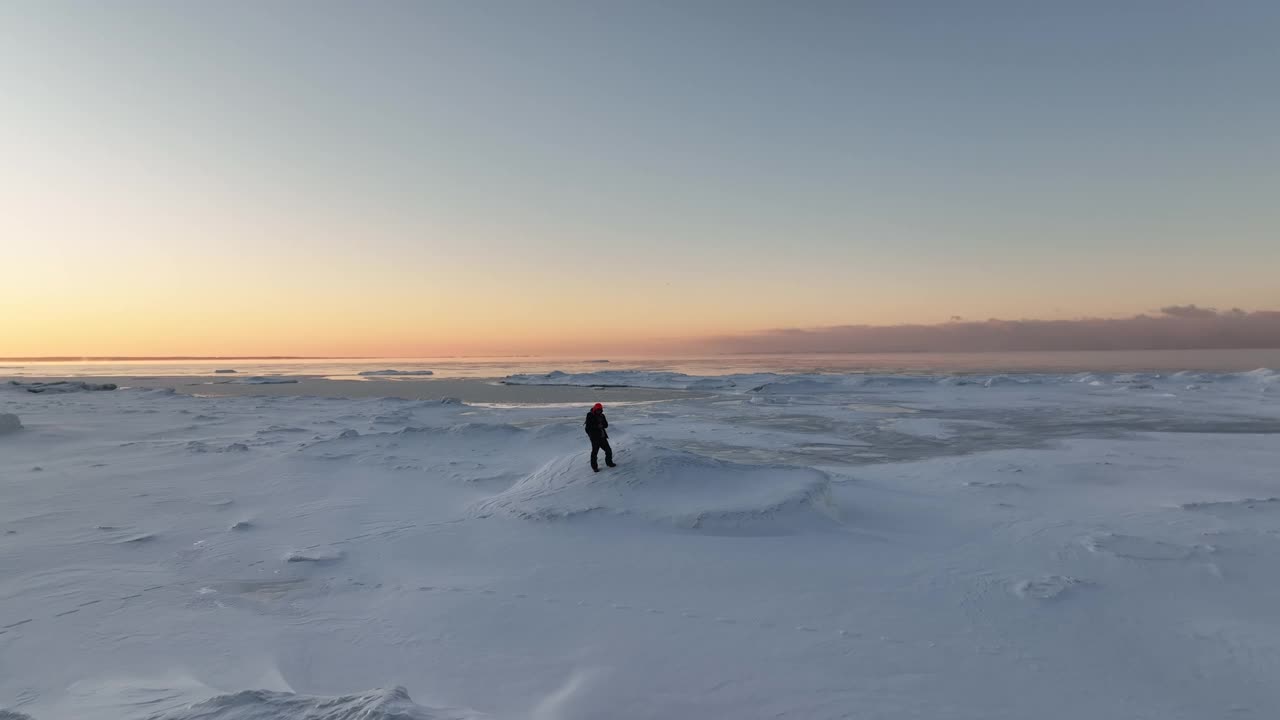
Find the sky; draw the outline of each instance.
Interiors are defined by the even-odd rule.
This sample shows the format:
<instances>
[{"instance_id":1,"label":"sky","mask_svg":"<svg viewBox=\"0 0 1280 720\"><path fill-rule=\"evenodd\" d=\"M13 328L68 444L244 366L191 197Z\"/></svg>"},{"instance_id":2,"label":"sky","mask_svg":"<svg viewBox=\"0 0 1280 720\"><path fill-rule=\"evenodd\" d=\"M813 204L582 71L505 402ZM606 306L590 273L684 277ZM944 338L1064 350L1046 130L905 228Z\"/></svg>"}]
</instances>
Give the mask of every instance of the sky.
<instances>
[{"instance_id":1,"label":"sky","mask_svg":"<svg viewBox=\"0 0 1280 720\"><path fill-rule=\"evenodd\" d=\"M0 11L0 355L414 355L663 351L681 346L787 349L800 332L838 339L836 349L860 350L868 339L841 327L943 327L992 319L1087 323L1187 307L1280 311L1280 41L1280 2L660 2L360 2L223 0L216 2L9 0Z\"/></svg>"}]
</instances>

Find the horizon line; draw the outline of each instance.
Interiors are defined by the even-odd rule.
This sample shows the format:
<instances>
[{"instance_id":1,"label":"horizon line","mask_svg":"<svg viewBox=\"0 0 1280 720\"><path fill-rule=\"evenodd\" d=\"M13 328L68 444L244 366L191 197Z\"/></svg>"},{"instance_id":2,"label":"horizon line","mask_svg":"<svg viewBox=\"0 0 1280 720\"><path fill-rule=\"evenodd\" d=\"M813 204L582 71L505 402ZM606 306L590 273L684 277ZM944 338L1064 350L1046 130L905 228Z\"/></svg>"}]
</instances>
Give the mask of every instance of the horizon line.
<instances>
[{"instance_id":1,"label":"horizon line","mask_svg":"<svg viewBox=\"0 0 1280 720\"><path fill-rule=\"evenodd\" d=\"M277 360L448 360L490 358L495 359L570 359L561 355L514 354L510 355L381 356L298 356L276 355L250 356L34 356L0 357L0 362L112 362L135 361L224 361L243 360L252 361ZM930 354L989 354L1112 352L1243 351L1275 350L1275 347L1194 347L1045 349L938 350L864 351L851 350L718 352L689 354L660 354L653 357L682 357L697 358L719 356L798 355L907 355ZM614 357L643 357L625 354ZM591 358L599 360L598 355Z\"/></svg>"},{"instance_id":2,"label":"horizon line","mask_svg":"<svg viewBox=\"0 0 1280 720\"><path fill-rule=\"evenodd\" d=\"M194 361L198 360L213 361L254 360L374 360L419 359L482 358L502 358L547 357L538 355L523 354L493 355L385 356L344 356L340 355L328 356L259 355L231 356L216 355L208 356L199 355L183 356L22 356L7 357L0 356L0 362L90 362L113 361Z\"/></svg>"}]
</instances>

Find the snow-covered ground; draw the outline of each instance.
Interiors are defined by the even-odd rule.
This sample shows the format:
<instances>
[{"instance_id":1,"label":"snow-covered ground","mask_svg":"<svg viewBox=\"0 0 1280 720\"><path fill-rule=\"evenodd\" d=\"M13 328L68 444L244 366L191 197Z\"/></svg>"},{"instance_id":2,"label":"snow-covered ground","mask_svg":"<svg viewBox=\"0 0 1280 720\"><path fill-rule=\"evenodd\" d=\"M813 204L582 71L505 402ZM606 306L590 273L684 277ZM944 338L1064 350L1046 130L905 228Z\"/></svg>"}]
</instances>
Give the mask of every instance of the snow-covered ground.
<instances>
[{"instance_id":1,"label":"snow-covered ground","mask_svg":"<svg viewBox=\"0 0 1280 720\"><path fill-rule=\"evenodd\" d=\"M580 422L586 406L489 407L437 401L286 396L194 397L156 389L39 393L0 385L0 465L0 707L38 719L181 719L664 718L1195 719L1280 717L1280 383L1277 374L914 376L739 375L712 378L613 370L597 373L506 378L509 383L691 388L697 395L607 408L620 467L592 474Z\"/></svg>"}]
</instances>

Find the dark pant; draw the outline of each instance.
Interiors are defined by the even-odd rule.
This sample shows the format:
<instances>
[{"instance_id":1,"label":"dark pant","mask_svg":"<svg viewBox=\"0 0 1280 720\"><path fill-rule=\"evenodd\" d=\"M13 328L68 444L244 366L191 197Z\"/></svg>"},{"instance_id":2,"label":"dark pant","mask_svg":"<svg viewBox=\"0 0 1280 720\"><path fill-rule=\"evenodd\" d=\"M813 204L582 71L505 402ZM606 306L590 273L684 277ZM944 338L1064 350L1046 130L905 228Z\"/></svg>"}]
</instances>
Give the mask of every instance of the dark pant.
<instances>
[{"instance_id":1,"label":"dark pant","mask_svg":"<svg viewBox=\"0 0 1280 720\"><path fill-rule=\"evenodd\" d=\"M613 455L612 450L607 438L594 436L589 436L592 446L590 461L592 469L598 469L598 454L599 450L603 449L605 453L605 460L608 465L613 464Z\"/></svg>"}]
</instances>

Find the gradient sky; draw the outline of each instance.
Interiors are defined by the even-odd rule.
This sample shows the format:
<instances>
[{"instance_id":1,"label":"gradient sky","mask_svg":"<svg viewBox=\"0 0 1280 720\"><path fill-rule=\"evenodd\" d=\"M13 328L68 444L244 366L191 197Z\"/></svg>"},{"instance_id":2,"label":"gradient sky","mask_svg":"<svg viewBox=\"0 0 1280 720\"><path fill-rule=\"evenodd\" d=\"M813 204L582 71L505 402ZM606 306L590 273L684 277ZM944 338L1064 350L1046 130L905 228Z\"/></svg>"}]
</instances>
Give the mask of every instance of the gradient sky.
<instances>
[{"instance_id":1,"label":"gradient sky","mask_svg":"<svg viewBox=\"0 0 1280 720\"><path fill-rule=\"evenodd\" d=\"M1280 2L428 2L76 2L8 0L0 9L0 355L314 354L363 355L645 350L671 341L779 328L943 322L952 316L1055 319L1126 315L1175 304L1280 310Z\"/></svg>"}]
</instances>

